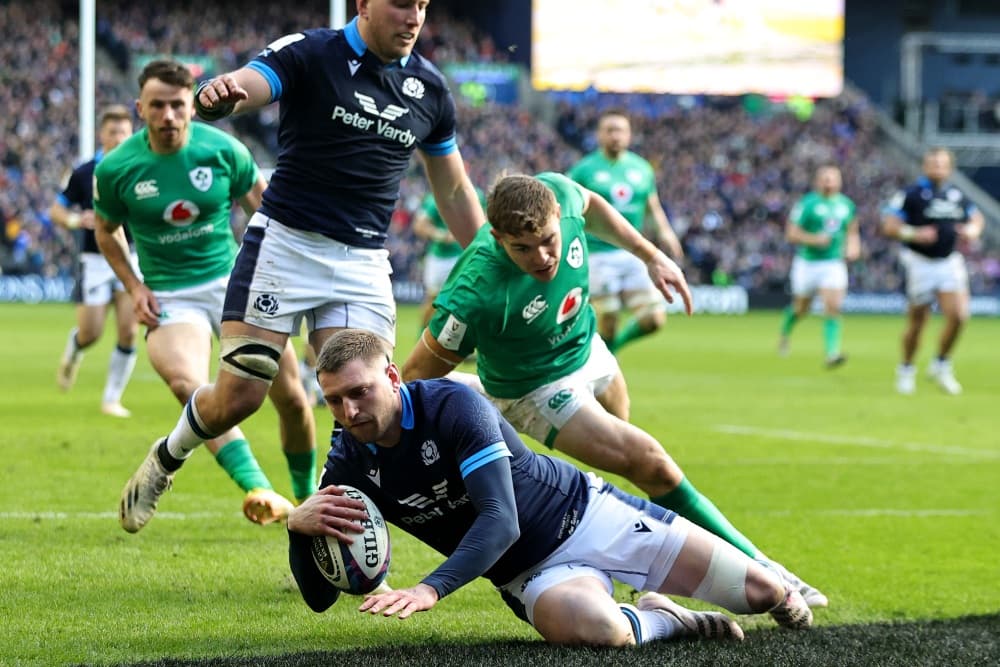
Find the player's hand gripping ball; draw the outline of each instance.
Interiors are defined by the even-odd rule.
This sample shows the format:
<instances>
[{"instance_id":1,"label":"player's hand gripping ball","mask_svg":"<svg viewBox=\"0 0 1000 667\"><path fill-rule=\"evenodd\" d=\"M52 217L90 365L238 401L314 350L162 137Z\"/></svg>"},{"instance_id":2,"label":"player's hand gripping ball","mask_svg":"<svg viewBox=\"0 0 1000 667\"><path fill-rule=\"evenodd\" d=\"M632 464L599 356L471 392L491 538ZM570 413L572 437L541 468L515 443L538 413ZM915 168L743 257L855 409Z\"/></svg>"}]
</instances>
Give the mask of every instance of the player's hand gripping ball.
<instances>
[{"instance_id":1,"label":"player's hand gripping ball","mask_svg":"<svg viewBox=\"0 0 1000 667\"><path fill-rule=\"evenodd\" d=\"M312 541L312 555L317 566L326 579L337 588L349 593L358 595L369 593L379 586L386 577L390 562L390 546L388 528L379 509L367 495L352 486L340 485L346 497L364 502L368 519L360 522L364 529L362 534L353 534L354 541L350 545L330 536L313 536Z\"/></svg>"}]
</instances>

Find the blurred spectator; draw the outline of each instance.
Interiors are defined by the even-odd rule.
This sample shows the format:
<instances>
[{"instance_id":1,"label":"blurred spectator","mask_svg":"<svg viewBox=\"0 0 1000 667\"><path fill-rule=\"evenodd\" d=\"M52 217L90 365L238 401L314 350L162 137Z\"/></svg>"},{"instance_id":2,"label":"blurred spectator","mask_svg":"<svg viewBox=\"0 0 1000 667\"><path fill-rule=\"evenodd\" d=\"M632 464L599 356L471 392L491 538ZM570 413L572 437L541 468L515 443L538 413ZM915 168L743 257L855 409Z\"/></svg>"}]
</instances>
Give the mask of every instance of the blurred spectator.
<instances>
[{"instance_id":1,"label":"blurred spectator","mask_svg":"<svg viewBox=\"0 0 1000 667\"><path fill-rule=\"evenodd\" d=\"M474 183L487 190L501 172L564 171L589 149L598 112L608 106L628 108L632 116L635 149L650 160L659 173L658 188L688 255L685 267L693 284L737 283L753 289L783 290L793 252L783 237L783 224L791 203L809 187L809 175L819 163L832 160L842 166L845 193L857 202L863 249L862 260L851 265L851 291L899 291L900 284L895 245L876 233L879 210L897 183L907 180L904 170L881 145L869 101L850 94L819 102L801 115L756 96L726 97L602 94L592 91L551 94L556 108L550 123L524 109L489 105L472 108L460 104L460 144ZM8 225L0 250L0 270L70 275L72 236L50 223L45 212L77 152L78 16L76 2L0 2L0 63L0 100L6 112L0 122L0 209L16 217L17 233L11 238ZM106 0L97 4L99 48L119 67L127 67L138 54L211 55L221 71L242 65L276 35L329 24L329 2L305 0L290 6L256 2L249 13L244 2L176 0L156 5ZM490 62L504 59L491 40L469 24L436 13L424 29L417 48L442 65L452 60ZM426 190L417 162L403 184L389 246L397 280L419 281L420 245L408 225ZM220 124L250 144L262 164L267 165L275 148L276 106ZM131 72L97 69L97 105L129 102L136 94ZM967 257L974 293L996 293L1000 287L1000 261L978 250ZM983 119L995 110L980 99Z\"/></svg>"}]
</instances>

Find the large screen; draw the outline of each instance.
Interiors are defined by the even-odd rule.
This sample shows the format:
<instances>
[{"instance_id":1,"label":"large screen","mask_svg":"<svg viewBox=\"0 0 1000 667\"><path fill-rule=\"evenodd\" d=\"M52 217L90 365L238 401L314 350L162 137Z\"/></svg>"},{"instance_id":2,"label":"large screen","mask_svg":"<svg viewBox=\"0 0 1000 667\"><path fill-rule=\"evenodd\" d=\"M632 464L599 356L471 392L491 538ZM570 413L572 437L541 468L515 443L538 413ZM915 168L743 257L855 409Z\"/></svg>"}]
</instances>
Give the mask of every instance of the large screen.
<instances>
[{"instance_id":1,"label":"large screen","mask_svg":"<svg viewBox=\"0 0 1000 667\"><path fill-rule=\"evenodd\" d=\"M723 95L749 93L822 97L838 95L843 85L843 0L532 0L532 77L534 88L552 90L582 90L592 87L600 91Z\"/></svg>"}]
</instances>

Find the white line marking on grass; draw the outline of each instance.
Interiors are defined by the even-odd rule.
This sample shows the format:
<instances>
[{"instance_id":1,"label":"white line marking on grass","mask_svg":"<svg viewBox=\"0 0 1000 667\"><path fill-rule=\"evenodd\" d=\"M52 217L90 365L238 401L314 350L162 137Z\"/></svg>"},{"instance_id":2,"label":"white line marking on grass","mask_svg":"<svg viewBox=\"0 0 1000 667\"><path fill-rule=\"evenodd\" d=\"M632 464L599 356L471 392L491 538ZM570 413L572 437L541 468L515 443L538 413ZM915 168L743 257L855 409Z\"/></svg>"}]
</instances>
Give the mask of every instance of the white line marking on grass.
<instances>
[{"instance_id":1,"label":"white line marking on grass","mask_svg":"<svg viewBox=\"0 0 1000 667\"><path fill-rule=\"evenodd\" d=\"M791 465L802 466L848 466L852 467L873 466L900 466L900 461L898 457L844 457L838 456L807 458L786 457L748 458L727 459L723 461L699 459L687 456L684 460L684 466L716 467L721 468L740 466L748 467L755 466L787 466ZM929 460L915 463L907 461L908 465L940 466L945 465L965 466L976 465L975 461L963 458L959 460Z\"/></svg>"},{"instance_id":2,"label":"white line marking on grass","mask_svg":"<svg viewBox=\"0 0 1000 667\"><path fill-rule=\"evenodd\" d=\"M774 516L813 515L858 517L862 518L869 517L890 517L913 518L940 517L958 517L990 515L996 513L991 511L982 509L974 510L952 509L908 509L871 508L867 509L841 509L819 510L782 510L751 512L751 514Z\"/></svg>"},{"instance_id":3,"label":"white line marking on grass","mask_svg":"<svg viewBox=\"0 0 1000 667\"><path fill-rule=\"evenodd\" d=\"M114 512L59 512L55 511L27 512L0 512L0 520L118 520L118 514ZM201 512L189 513L169 512L157 512L156 519L177 520L181 521L209 519L240 515L242 513Z\"/></svg>"},{"instance_id":4,"label":"white line marking on grass","mask_svg":"<svg viewBox=\"0 0 1000 667\"><path fill-rule=\"evenodd\" d=\"M967 456L975 458L1000 459L1000 452L974 449L957 446L893 441L861 436L851 436L797 431L781 429L768 429L739 425L719 424L714 427L715 431L732 434L760 436L793 441L844 445L885 449L900 449L958 456Z\"/></svg>"}]
</instances>

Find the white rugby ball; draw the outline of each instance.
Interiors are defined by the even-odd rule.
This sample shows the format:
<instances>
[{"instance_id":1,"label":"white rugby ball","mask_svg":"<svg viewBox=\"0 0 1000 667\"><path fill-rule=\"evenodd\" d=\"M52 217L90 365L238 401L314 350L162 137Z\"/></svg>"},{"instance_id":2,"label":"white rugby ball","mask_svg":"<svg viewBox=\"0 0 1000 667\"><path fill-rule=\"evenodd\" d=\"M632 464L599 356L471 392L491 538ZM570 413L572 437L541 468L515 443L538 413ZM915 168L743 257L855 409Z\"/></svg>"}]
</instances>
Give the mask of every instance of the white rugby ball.
<instances>
[{"instance_id":1,"label":"white rugby ball","mask_svg":"<svg viewBox=\"0 0 1000 667\"><path fill-rule=\"evenodd\" d=\"M363 502L369 519L360 522L364 529L363 533L351 533L354 543L348 544L329 536L314 536L312 542L312 553L314 561L325 578L337 588L352 594L363 594L371 592L380 585L387 575L390 561L390 548L388 528L379 509L367 495L352 486L339 485L345 496Z\"/></svg>"}]
</instances>

